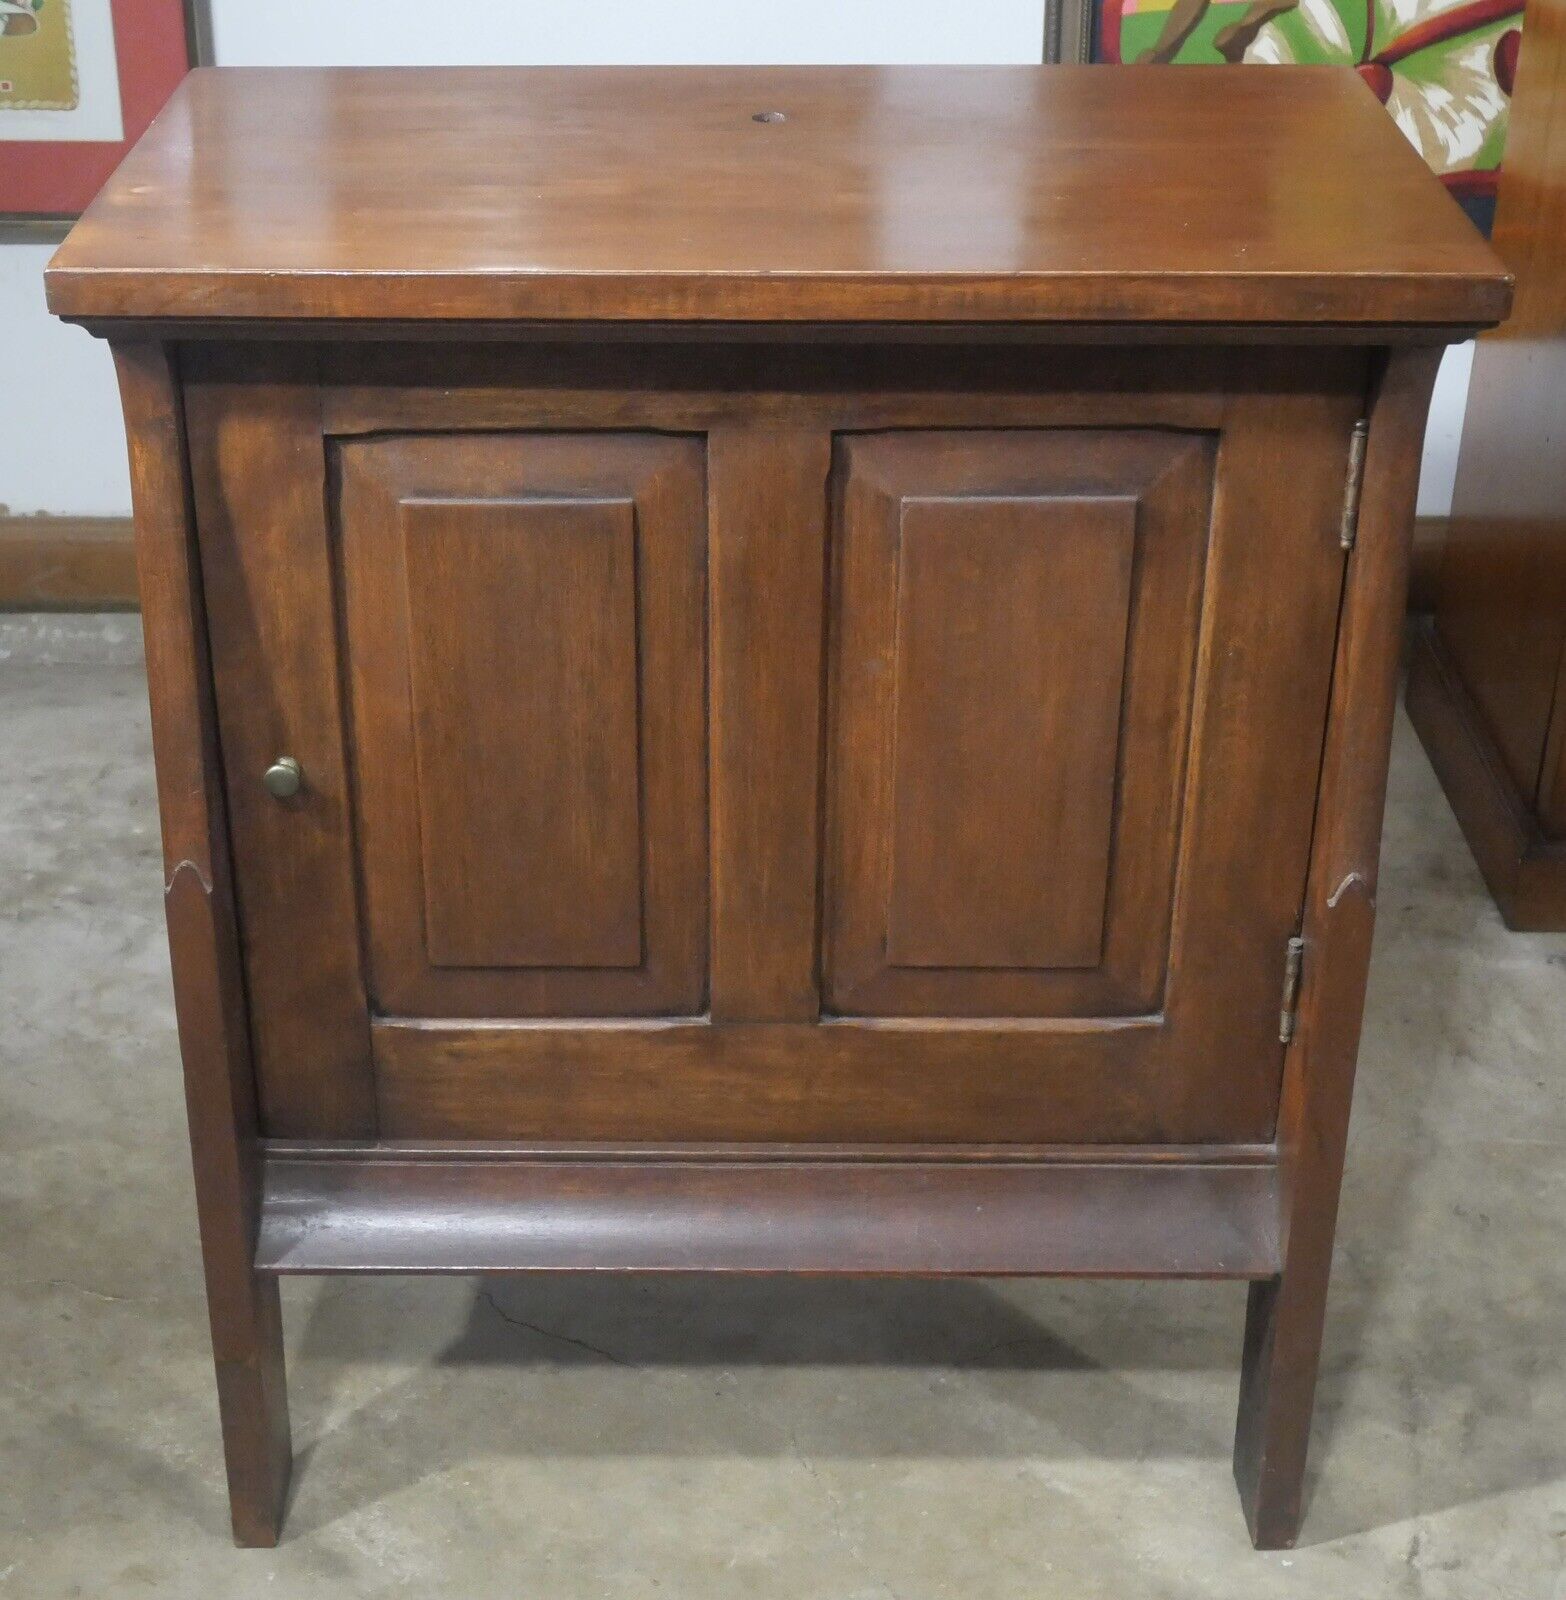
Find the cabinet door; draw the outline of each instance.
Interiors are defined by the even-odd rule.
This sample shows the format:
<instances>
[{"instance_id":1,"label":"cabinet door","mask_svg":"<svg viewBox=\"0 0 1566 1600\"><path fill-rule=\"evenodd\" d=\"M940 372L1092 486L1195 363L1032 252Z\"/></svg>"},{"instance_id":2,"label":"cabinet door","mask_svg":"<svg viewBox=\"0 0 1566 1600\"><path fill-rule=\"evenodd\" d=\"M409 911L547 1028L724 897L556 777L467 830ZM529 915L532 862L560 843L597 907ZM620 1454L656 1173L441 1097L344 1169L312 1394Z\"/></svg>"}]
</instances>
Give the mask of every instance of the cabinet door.
<instances>
[{"instance_id":1,"label":"cabinet door","mask_svg":"<svg viewBox=\"0 0 1566 1600\"><path fill-rule=\"evenodd\" d=\"M702 1009L705 979L704 493L701 447L692 439L628 435L411 435L344 441L336 454L354 794L372 1007L390 1015L501 1016L690 1013Z\"/></svg>"},{"instance_id":2,"label":"cabinet door","mask_svg":"<svg viewBox=\"0 0 1566 1600\"><path fill-rule=\"evenodd\" d=\"M364 1137L383 1126L379 1028L396 1018L648 1017L702 1012L707 984L705 465L700 436L638 432L393 432L335 440L321 427L321 392L301 357L259 354L234 378L224 365L187 386L186 406L257 1080L265 1131L280 1137ZM291 798L268 795L261 774L284 753L299 761L304 781Z\"/></svg>"},{"instance_id":3,"label":"cabinet door","mask_svg":"<svg viewBox=\"0 0 1566 1600\"><path fill-rule=\"evenodd\" d=\"M1131 428L889 433L841 437L835 460L822 1008L841 1025L897 1032L909 1054L923 1057L929 1121L960 1138L987 1112L1042 1137L1115 1137L1141 1128L1179 1139L1267 1136L1281 1063L1277 1013L1286 945L1297 924L1311 829L1341 568L1333 520L1342 493L1341 454L1300 448L1287 498L1268 479L1285 466L1287 433L1258 401L1219 433ZM1283 401L1298 417L1302 447L1331 411ZM1327 424L1346 440L1351 411Z\"/></svg>"},{"instance_id":4,"label":"cabinet door","mask_svg":"<svg viewBox=\"0 0 1566 1600\"><path fill-rule=\"evenodd\" d=\"M860 394L861 358L806 362L785 411L746 388L743 362L715 392L649 381L607 389L595 356L505 354L506 386L463 392L408 384L409 353L387 356L389 381L334 396L303 358L275 358L263 383L245 362L186 374L192 466L263 1126L272 1136L557 1141L762 1141L939 1145L1240 1141L1272 1136L1282 1061L1278 1017L1285 953L1303 897L1344 560L1337 538L1349 441L1365 392L1360 358L1283 352L1172 363L1167 355L1065 356L1040 394L1032 353L1017 356L992 391L921 361L913 382ZM284 752L305 771L299 795L275 801L259 777Z\"/></svg>"}]
</instances>

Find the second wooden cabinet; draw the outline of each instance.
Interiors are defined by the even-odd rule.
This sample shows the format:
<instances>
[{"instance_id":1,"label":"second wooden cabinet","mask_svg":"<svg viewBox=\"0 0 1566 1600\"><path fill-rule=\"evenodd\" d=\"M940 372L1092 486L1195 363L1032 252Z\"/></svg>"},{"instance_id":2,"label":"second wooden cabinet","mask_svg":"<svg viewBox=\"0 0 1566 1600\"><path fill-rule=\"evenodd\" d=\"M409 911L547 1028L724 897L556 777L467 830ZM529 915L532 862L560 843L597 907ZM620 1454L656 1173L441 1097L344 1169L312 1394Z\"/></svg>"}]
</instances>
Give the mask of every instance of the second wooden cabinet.
<instances>
[{"instance_id":1,"label":"second wooden cabinet","mask_svg":"<svg viewBox=\"0 0 1566 1600\"><path fill-rule=\"evenodd\" d=\"M258 381L254 356L193 352L187 406L265 1132L281 1137L992 1142L1268 1141L1281 1070L1279 986L1300 914L1344 559L1337 535L1367 360L1349 352L1112 353L744 348L718 357L673 345L618 360L561 346L509 353L504 375L484 352L296 351ZM279 801L258 776L284 754L301 763L301 792Z\"/></svg>"}]
</instances>

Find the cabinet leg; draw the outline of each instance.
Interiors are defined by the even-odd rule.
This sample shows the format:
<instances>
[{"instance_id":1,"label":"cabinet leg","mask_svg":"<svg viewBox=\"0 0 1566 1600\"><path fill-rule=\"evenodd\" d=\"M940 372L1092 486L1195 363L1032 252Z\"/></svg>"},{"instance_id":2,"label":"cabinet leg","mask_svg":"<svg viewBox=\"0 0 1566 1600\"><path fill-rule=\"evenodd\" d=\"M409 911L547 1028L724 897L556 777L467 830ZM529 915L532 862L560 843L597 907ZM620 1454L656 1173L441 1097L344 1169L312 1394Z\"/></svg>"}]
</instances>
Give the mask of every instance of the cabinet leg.
<instances>
[{"instance_id":1,"label":"cabinet leg","mask_svg":"<svg viewBox=\"0 0 1566 1600\"><path fill-rule=\"evenodd\" d=\"M209 1285L215 1369L234 1540L240 1547L269 1547L277 1544L285 1509L292 1462L279 1292L276 1280L246 1271L226 1295Z\"/></svg>"},{"instance_id":2,"label":"cabinet leg","mask_svg":"<svg viewBox=\"0 0 1566 1600\"><path fill-rule=\"evenodd\" d=\"M1234 1471L1253 1544L1259 1549L1289 1548L1295 1543L1301 1521L1303 1488L1326 1300L1326 1274L1292 1273L1250 1285L1234 1455Z\"/></svg>"}]
</instances>

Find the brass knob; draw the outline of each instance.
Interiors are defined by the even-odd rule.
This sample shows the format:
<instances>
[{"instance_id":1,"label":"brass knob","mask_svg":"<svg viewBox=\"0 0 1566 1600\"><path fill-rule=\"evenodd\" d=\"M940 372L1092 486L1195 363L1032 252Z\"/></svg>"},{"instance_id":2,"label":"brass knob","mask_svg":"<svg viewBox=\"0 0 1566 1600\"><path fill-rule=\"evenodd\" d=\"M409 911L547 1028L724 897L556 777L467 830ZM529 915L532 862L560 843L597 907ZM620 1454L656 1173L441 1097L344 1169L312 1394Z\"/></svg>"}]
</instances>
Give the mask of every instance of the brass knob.
<instances>
[{"instance_id":1,"label":"brass knob","mask_svg":"<svg viewBox=\"0 0 1566 1600\"><path fill-rule=\"evenodd\" d=\"M298 794L302 785L302 770L298 761L290 756L281 756L264 772L263 781L269 793L277 799L290 798Z\"/></svg>"}]
</instances>

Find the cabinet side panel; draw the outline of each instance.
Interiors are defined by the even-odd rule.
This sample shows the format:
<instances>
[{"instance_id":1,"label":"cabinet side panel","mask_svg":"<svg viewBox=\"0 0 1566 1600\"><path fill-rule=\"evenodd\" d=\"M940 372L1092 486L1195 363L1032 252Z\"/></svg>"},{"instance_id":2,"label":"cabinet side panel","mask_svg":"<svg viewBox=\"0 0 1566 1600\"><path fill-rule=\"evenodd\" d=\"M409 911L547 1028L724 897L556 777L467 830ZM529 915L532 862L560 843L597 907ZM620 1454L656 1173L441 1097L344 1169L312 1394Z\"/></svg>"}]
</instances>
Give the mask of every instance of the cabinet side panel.
<instances>
[{"instance_id":1,"label":"cabinet side panel","mask_svg":"<svg viewBox=\"0 0 1566 1600\"><path fill-rule=\"evenodd\" d=\"M234 1535L241 1545L275 1544L292 1469L280 1305L276 1284L259 1279L252 1268L262 1202L257 1110L222 789L208 634L186 480L188 468L175 378L165 350L146 344L116 346L115 355L128 435L153 739L165 860L165 901L207 1298Z\"/></svg>"},{"instance_id":2,"label":"cabinet side panel","mask_svg":"<svg viewBox=\"0 0 1566 1600\"><path fill-rule=\"evenodd\" d=\"M1514 313L1502 327L1482 337L1476 348L1436 610L1439 640L1512 782L1547 836L1566 840L1566 739L1559 688L1566 637L1566 446L1560 430L1561 396L1566 380L1566 172L1566 8L1557 0L1532 0L1519 64L1494 233L1494 246L1517 278Z\"/></svg>"},{"instance_id":3,"label":"cabinet side panel","mask_svg":"<svg viewBox=\"0 0 1566 1600\"><path fill-rule=\"evenodd\" d=\"M1566 529L1549 515L1467 509L1453 512L1443 553L1435 621L1443 652L1457 672L1492 747L1513 786L1531 808L1538 794L1566 627ZM1475 494L1480 466L1468 460L1483 447L1466 445L1462 481ZM1500 356L1488 362L1478 399L1496 382ZM1502 471L1528 477L1532 468L1515 460Z\"/></svg>"}]
</instances>

